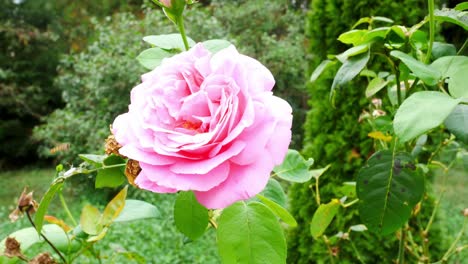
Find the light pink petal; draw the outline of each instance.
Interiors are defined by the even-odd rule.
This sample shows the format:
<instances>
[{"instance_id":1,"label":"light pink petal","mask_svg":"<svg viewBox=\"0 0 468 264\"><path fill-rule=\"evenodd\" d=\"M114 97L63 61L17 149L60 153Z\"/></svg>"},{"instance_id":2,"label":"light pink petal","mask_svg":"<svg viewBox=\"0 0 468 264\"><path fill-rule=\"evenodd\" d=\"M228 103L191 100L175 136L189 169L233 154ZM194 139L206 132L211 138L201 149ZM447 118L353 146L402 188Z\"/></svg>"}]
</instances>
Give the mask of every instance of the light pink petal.
<instances>
[{"instance_id":1,"label":"light pink petal","mask_svg":"<svg viewBox=\"0 0 468 264\"><path fill-rule=\"evenodd\" d=\"M140 162L140 166L150 180L161 186L185 191L189 190L206 191L216 186L225 181L229 174L230 170L229 162L224 162L209 172L203 175L197 174L177 174L171 171L168 166L155 166Z\"/></svg>"},{"instance_id":2,"label":"light pink petal","mask_svg":"<svg viewBox=\"0 0 468 264\"><path fill-rule=\"evenodd\" d=\"M123 147L119 149L119 153L131 159L132 159L149 164L154 165L169 165L175 163L178 159L174 157L172 157L160 155L156 153L151 150L147 151L142 150L132 144L128 144L123 146Z\"/></svg>"},{"instance_id":3,"label":"light pink petal","mask_svg":"<svg viewBox=\"0 0 468 264\"><path fill-rule=\"evenodd\" d=\"M182 160L170 166L170 170L175 173L188 174L205 174L212 170L216 167L230 158L238 154L243 150L246 145L245 142L239 140L235 142L234 141L233 145L223 152L217 155L212 158L205 159L198 161L186 160Z\"/></svg>"},{"instance_id":4,"label":"light pink petal","mask_svg":"<svg viewBox=\"0 0 468 264\"><path fill-rule=\"evenodd\" d=\"M227 180L222 183L218 186L208 191L195 191L196 198L201 204L210 209L215 209L224 208L237 201L251 198L263 190L267 183L271 172L274 166L271 158L268 152L265 152L265 155L260 156L255 162L247 166L242 166L231 164L231 172Z\"/></svg>"},{"instance_id":5,"label":"light pink petal","mask_svg":"<svg viewBox=\"0 0 468 264\"><path fill-rule=\"evenodd\" d=\"M177 189L168 188L161 186L160 186L153 182L149 180L145 173L141 171L135 180L135 183L139 188L152 191L152 192L161 193L173 193L177 192Z\"/></svg>"},{"instance_id":6,"label":"light pink petal","mask_svg":"<svg viewBox=\"0 0 468 264\"><path fill-rule=\"evenodd\" d=\"M265 91L271 91L274 86L275 82L274 78L270 71L262 64L258 61L250 57L241 54L239 59L239 63L243 66L246 74L245 78L246 78L249 85L249 90L252 94L259 93Z\"/></svg>"}]
</instances>

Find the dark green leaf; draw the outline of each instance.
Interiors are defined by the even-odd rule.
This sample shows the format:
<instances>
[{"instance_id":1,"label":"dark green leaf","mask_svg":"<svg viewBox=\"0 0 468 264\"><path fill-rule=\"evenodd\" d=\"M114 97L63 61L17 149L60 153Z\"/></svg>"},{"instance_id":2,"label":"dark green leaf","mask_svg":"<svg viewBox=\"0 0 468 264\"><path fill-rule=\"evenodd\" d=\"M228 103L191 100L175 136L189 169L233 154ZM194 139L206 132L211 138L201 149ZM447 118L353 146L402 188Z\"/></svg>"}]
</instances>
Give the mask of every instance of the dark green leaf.
<instances>
[{"instance_id":1,"label":"dark green leaf","mask_svg":"<svg viewBox=\"0 0 468 264\"><path fill-rule=\"evenodd\" d=\"M109 168L105 168L99 169L96 178L95 184L95 188L99 188L108 187L112 188L117 187L121 185L125 182L126 178L124 171L125 171L125 165L126 161L121 157L115 155L111 155L106 158L102 163L106 166L110 166L117 165L121 164L122 166L113 167Z\"/></svg>"},{"instance_id":2,"label":"dark green leaf","mask_svg":"<svg viewBox=\"0 0 468 264\"><path fill-rule=\"evenodd\" d=\"M261 195L257 195L261 202L270 208L270 210L284 222L292 227L296 227L297 223L293 216L289 213L286 209L275 202Z\"/></svg>"},{"instance_id":3,"label":"dark green leaf","mask_svg":"<svg viewBox=\"0 0 468 264\"><path fill-rule=\"evenodd\" d=\"M146 42L159 48L168 50L177 49L181 51L185 51L185 48L181 35L177 33L173 33L175 34L152 35L150 36L146 36L142 39ZM187 37L187 42L188 40L189 47L191 47L195 45L195 43L192 39Z\"/></svg>"},{"instance_id":4,"label":"dark green leaf","mask_svg":"<svg viewBox=\"0 0 468 264\"><path fill-rule=\"evenodd\" d=\"M339 200L333 199L332 201L326 204L321 204L315 212L312 219L310 226L310 231L312 236L317 239L322 235L330 224L337 213L341 205Z\"/></svg>"},{"instance_id":5,"label":"dark green leaf","mask_svg":"<svg viewBox=\"0 0 468 264\"><path fill-rule=\"evenodd\" d=\"M270 178L265 189L260 193L264 196L280 205L285 208L287 207L287 198L285 193L282 187L279 182L272 178Z\"/></svg>"},{"instance_id":6,"label":"dark green leaf","mask_svg":"<svg viewBox=\"0 0 468 264\"><path fill-rule=\"evenodd\" d=\"M468 105L462 104L457 105L447 118L444 123L448 130L455 135L457 139L466 144L468 144Z\"/></svg>"},{"instance_id":7,"label":"dark green leaf","mask_svg":"<svg viewBox=\"0 0 468 264\"><path fill-rule=\"evenodd\" d=\"M190 239L195 240L204 234L207 227L209 218L208 214L208 210L197 201L194 194L190 191L191 192L180 192L178 195L174 205L174 218L177 229Z\"/></svg>"},{"instance_id":8,"label":"dark green leaf","mask_svg":"<svg viewBox=\"0 0 468 264\"><path fill-rule=\"evenodd\" d=\"M145 50L138 55L137 58L138 62L147 69L152 70L159 66L164 58L170 57L174 55L174 54L160 48L151 48L146 50Z\"/></svg>"},{"instance_id":9,"label":"dark green leaf","mask_svg":"<svg viewBox=\"0 0 468 264\"><path fill-rule=\"evenodd\" d=\"M283 163L273 168L273 170L276 175L282 179L293 182L306 182L310 180L312 176L308 171L309 167L313 164L313 159L306 160L302 157L298 151L291 149L289 149Z\"/></svg>"},{"instance_id":10,"label":"dark green leaf","mask_svg":"<svg viewBox=\"0 0 468 264\"><path fill-rule=\"evenodd\" d=\"M322 73L330 66L334 64L334 62L330 60L325 60L321 62L314 71L311 76L310 79L311 82L315 82Z\"/></svg>"},{"instance_id":11,"label":"dark green leaf","mask_svg":"<svg viewBox=\"0 0 468 264\"><path fill-rule=\"evenodd\" d=\"M219 253L224 264L236 264L240 263L251 264L261 264L265 263L272 264L282 264L286 263L286 243L283 231L275 216L267 206L257 202L251 202L247 204L244 202L238 202L223 210L218 222L217 237Z\"/></svg>"},{"instance_id":12,"label":"dark green leaf","mask_svg":"<svg viewBox=\"0 0 468 264\"><path fill-rule=\"evenodd\" d=\"M232 45L229 41L217 39L212 39L214 40L208 40L203 42L203 46L208 50L213 53L217 53L217 52L230 46L231 45Z\"/></svg>"},{"instance_id":13,"label":"dark green leaf","mask_svg":"<svg viewBox=\"0 0 468 264\"><path fill-rule=\"evenodd\" d=\"M333 93L335 88L345 84L350 81L355 77L363 70L367 63L370 57L370 53L368 50L366 53L360 54L349 59L345 61L339 69L335 76L331 89L333 95Z\"/></svg>"},{"instance_id":14,"label":"dark green leaf","mask_svg":"<svg viewBox=\"0 0 468 264\"><path fill-rule=\"evenodd\" d=\"M157 207L151 204L144 201L129 199L125 201L125 205L122 211L119 215L113 222L125 222L143 219L156 218L160 218L161 216L160 212Z\"/></svg>"},{"instance_id":15,"label":"dark green leaf","mask_svg":"<svg viewBox=\"0 0 468 264\"><path fill-rule=\"evenodd\" d=\"M42 229L45 213L46 215L49 206L56 193L60 190L64 183L64 181L57 180L52 184L42 198L38 208L36 212L34 221L36 226L37 232L40 233Z\"/></svg>"},{"instance_id":16,"label":"dark green leaf","mask_svg":"<svg viewBox=\"0 0 468 264\"><path fill-rule=\"evenodd\" d=\"M360 170L357 177L357 193L359 200L359 213L364 224L372 231L384 235L389 234L397 230L404 225L411 215L412 209L421 199L424 192L424 177L417 170L415 164L411 155L407 153L397 153L395 154L388 150L384 150L376 153L370 157L365 167Z\"/></svg>"},{"instance_id":17,"label":"dark green leaf","mask_svg":"<svg viewBox=\"0 0 468 264\"><path fill-rule=\"evenodd\" d=\"M437 70L433 68L429 65L427 65L419 61L407 54L400 51L391 51L390 55L399 59L414 73L414 75L421 79L425 83L431 85L436 85L438 81L441 77L441 73Z\"/></svg>"},{"instance_id":18,"label":"dark green leaf","mask_svg":"<svg viewBox=\"0 0 468 264\"><path fill-rule=\"evenodd\" d=\"M435 10L434 15L435 19L438 20L451 23L458 25L462 27L466 30L468 30L468 12L452 9L445 8L441 10Z\"/></svg>"},{"instance_id":19,"label":"dark green leaf","mask_svg":"<svg viewBox=\"0 0 468 264\"><path fill-rule=\"evenodd\" d=\"M394 120L394 129L395 133L400 139L403 142L410 140L442 124L447 117L461 100L459 99L454 99L444 93L431 91L423 91L421 92L416 92L406 99L397 111Z\"/></svg>"}]
</instances>

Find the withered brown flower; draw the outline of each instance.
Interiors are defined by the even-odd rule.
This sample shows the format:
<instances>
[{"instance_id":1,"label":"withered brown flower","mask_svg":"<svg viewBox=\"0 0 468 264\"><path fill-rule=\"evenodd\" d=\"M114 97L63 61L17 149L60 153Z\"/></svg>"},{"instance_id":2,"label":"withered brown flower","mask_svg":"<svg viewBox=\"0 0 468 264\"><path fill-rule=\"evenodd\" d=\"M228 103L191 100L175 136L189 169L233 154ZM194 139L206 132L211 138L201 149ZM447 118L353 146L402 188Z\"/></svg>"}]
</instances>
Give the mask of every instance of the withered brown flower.
<instances>
[{"instance_id":1,"label":"withered brown flower","mask_svg":"<svg viewBox=\"0 0 468 264\"><path fill-rule=\"evenodd\" d=\"M5 241L5 248L3 253L5 256L10 258L17 257L24 260L27 258L21 253L21 246L19 242L13 237L7 237L7 238Z\"/></svg>"},{"instance_id":2,"label":"withered brown flower","mask_svg":"<svg viewBox=\"0 0 468 264\"><path fill-rule=\"evenodd\" d=\"M18 200L17 206L13 212L9 215L10 220L13 222L18 221L19 217L23 215L23 213L27 212L30 214L32 214L36 212L38 205L38 204L33 198L33 193L32 191L28 193L27 192L27 188L25 187L23 191Z\"/></svg>"},{"instance_id":3,"label":"withered brown flower","mask_svg":"<svg viewBox=\"0 0 468 264\"><path fill-rule=\"evenodd\" d=\"M45 253L41 253L35 257L30 261L27 263L32 264L57 264L57 263L51 256L48 252L43 252Z\"/></svg>"}]
</instances>

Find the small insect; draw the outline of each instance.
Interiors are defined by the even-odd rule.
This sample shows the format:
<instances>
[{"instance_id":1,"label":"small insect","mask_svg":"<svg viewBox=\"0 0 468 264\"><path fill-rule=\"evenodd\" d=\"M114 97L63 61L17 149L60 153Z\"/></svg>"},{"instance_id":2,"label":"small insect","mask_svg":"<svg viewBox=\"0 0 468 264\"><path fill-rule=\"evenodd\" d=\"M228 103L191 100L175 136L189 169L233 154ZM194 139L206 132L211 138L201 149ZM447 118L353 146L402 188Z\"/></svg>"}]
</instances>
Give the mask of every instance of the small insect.
<instances>
[{"instance_id":1,"label":"small insect","mask_svg":"<svg viewBox=\"0 0 468 264\"><path fill-rule=\"evenodd\" d=\"M53 154L57 153L58 152L64 152L69 150L70 148L70 144L68 143L61 143L59 144L54 147L50 149L50 153Z\"/></svg>"}]
</instances>

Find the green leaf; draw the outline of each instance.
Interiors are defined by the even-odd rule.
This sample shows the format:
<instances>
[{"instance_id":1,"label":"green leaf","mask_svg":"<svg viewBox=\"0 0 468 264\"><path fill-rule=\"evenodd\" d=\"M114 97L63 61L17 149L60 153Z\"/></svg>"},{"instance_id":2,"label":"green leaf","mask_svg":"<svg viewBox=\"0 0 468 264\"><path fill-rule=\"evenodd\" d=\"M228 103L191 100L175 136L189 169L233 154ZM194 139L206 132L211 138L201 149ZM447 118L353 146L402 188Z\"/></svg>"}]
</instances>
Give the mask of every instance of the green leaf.
<instances>
[{"instance_id":1,"label":"green leaf","mask_svg":"<svg viewBox=\"0 0 468 264\"><path fill-rule=\"evenodd\" d=\"M79 247L78 243L74 240L69 247L69 240L66 233L57 225L53 224L43 225L42 231L45 236L62 252L70 252L75 251L77 247ZM39 243L46 243L39 235L34 227L30 227L28 228L20 229L8 235L8 237L12 237L16 239L21 245L21 250L24 252L33 245ZM4 252L5 248L5 244L6 238L0 242L0 252Z\"/></svg>"},{"instance_id":2,"label":"green leaf","mask_svg":"<svg viewBox=\"0 0 468 264\"><path fill-rule=\"evenodd\" d=\"M421 199L424 193L424 177L417 170L415 164L411 155L407 153L394 153L388 150L384 150L376 153L370 157L366 165L359 172L357 178L357 193L359 200L359 212L363 222L369 230L384 235L389 234L397 230L404 225L411 215L412 209Z\"/></svg>"},{"instance_id":3,"label":"green leaf","mask_svg":"<svg viewBox=\"0 0 468 264\"><path fill-rule=\"evenodd\" d=\"M456 98L468 98L468 85L467 80L468 80L467 76L468 72L468 64L462 67L457 69L452 73L451 74L450 78L448 81L448 88L451 95L452 96Z\"/></svg>"},{"instance_id":4,"label":"green leaf","mask_svg":"<svg viewBox=\"0 0 468 264\"><path fill-rule=\"evenodd\" d=\"M302 157L298 151L291 149L289 149L283 163L273 168L274 173L280 178L288 181L301 183L309 181L312 177L308 170L313 163L312 158L307 161Z\"/></svg>"},{"instance_id":5,"label":"green leaf","mask_svg":"<svg viewBox=\"0 0 468 264\"><path fill-rule=\"evenodd\" d=\"M390 31L390 27L379 27L381 28L376 28L369 31L361 38L361 42L364 43L370 43L374 41L376 39L384 39Z\"/></svg>"},{"instance_id":6,"label":"green leaf","mask_svg":"<svg viewBox=\"0 0 468 264\"><path fill-rule=\"evenodd\" d=\"M352 30L341 34L338 38L338 40L345 44L352 44L356 46L357 45L361 44L361 40L364 35L369 31L367 30Z\"/></svg>"},{"instance_id":7,"label":"green leaf","mask_svg":"<svg viewBox=\"0 0 468 264\"><path fill-rule=\"evenodd\" d=\"M79 154L79 158L90 164L95 166L96 167L101 167L103 163L107 156L108 155L103 155L85 154Z\"/></svg>"},{"instance_id":8,"label":"green leaf","mask_svg":"<svg viewBox=\"0 0 468 264\"><path fill-rule=\"evenodd\" d=\"M447 95L440 92L430 91L422 91L413 94L405 100L397 111L394 120L394 132L399 137L402 142L408 141L442 124L443 122L461 100L462 99L454 99Z\"/></svg>"},{"instance_id":9,"label":"green leaf","mask_svg":"<svg viewBox=\"0 0 468 264\"><path fill-rule=\"evenodd\" d=\"M100 222L102 216L98 209L88 204L83 207L80 219L80 225L83 231L88 234L91 235L95 235L99 234L102 230L103 226Z\"/></svg>"},{"instance_id":10,"label":"green leaf","mask_svg":"<svg viewBox=\"0 0 468 264\"><path fill-rule=\"evenodd\" d=\"M443 79L444 78L450 78L459 68L464 67L468 64L468 57L464 56L446 56L436 59L431 65L431 67L437 70L441 73Z\"/></svg>"},{"instance_id":11,"label":"green leaf","mask_svg":"<svg viewBox=\"0 0 468 264\"><path fill-rule=\"evenodd\" d=\"M447 118L444 123L447 128L451 133L455 135L457 139L466 144L468 144L468 105L462 104L457 105Z\"/></svg>"},{"instance_id":12,"label":"green leaf","mask_svg":"<svg viewBox=\"0 0 468 264\"><path fill-rule=\"evenodd\" d=\"M422 150L427 141L427 134L422 134L424 135L419 136L413 149L411 153L411 154L413 157L417 157Z\"/></svg>"},{"instance_id":13,"label":"green leaf","mask_svg":"<svg viewBox=\"0 0 468 264\"><path fill-rule=\"evenodd\" d=\"M214 39L212 40L208 40L203 42L203 46L208 50L213 53L217 53L217 52L230 46L231 45L232 45L229 41L225 40L218 39Z\"/></svg>"},{"instance_id":14,"label":"green leaf","mask_svg":"<svg viewBox=\"0 0 468 264\"><path fill-rule=\"evenodd\" d=\"M164 58L167 58L173 56L174 54L160 48L151 48L145 50L138 55L137 58L138 61L141 65L149 70L152 70L159 66Z\"/></svg>"},{"instance_id":15,"label":"green leaf","mask_svg":"<svg viewBox=\"0 0 468 264\"><path fill-rule=\"evenodd\" d=\"M287 207L287 198L285 193L280 183L274 179L270 178L265 188L261 193L264 196L278 204L285 208Z\"/></svg>"},{"instance_id":16,"label":"green leaf","mask_svg":"<svg viewBox=\"0 0 468 264\"><path fill-rule=\"evenodd\" d=\"M324 174L331 166L331 164L327 165L326 167L318 169L310 170L310 173L314 179L318 180L320 176Z\"/></svg>"},{"instance_id":17,"label":"green leaf","mask_svg":"<svg viewBox=\"0 0 468 264\"><path fill-rule=\"evenodd\" d=\"M385 80L379 77L376 77L370 81L366 89L365 94L367 98L371 97L381 90L382 89L388 84L388 81Z\"/></svg>"},{"instance_id":18,"label":"green leaf","mask_svg":"<svg viewBox=\"0 0 468 264\"><path fill-rule=\"evenodd\" d=\"M180 192L175 202L174 207L174 218L177 229L190 239L195 240L204 234L207 227L209 218L208 211L205 207L198 203L194 194L190 191L191 192Z\"/></svg>"},{"instance_id":19,"label":"green leaf","mask_svg":"<svg viewBox=\"0 0 468 264\"><path fill-rule=\"evenodd\" d=\"M432 56L435 60L436 59L446 56L455 56L457 52L456 47L452 44L440 42L435 42L433 43Z\"/></svg>"},{"instance_id":20,"label":"green leaf","mask_svg":"<svg viewBox=\"0 0 468 264\"><path fill-rule=\"evenodd\" d=\"M219 253L224 264L235 264L239 263L248 264L261 264L265 263L272 264L282 264L286 263L286 242L283 231L275 216L267 206L257 202L244 203L246 202L237 202L223 210L218 222L217 237Z\"/></svg>"},{"instance_id":21,"label":"green leaf","mask_svg":"<svg viewBox=\"0 0 468 264\"><path fill-rule=\"evenodd\" d=\"M361 54L369 50L369 45L365 44L360 45L356 46L355 46L338 55L336 55L336 58L343 63L350 57L360 54Z\"/></svg>"},{"instance_id":22,"label":"green leaf","mask_svg":"<svg viewBox=\"0 0 468 264\"><path fill-rule=\"evenodd\" d=\"M360 73L364 68L369 60L370 56L370 52L368 50L366 53L360 54L349 59L345 61L339 69L335 76L331 89L333 95L333 93L335 88L345 84L350 81Z\"/></svg>"},{"instance_id":23,"label":"green leaf","mask_svg":"<svg viewBox=\"0 0 468 264\"><path fill-rule=\"evenodd\" d=\"M387 87L387 95L389 99L391 104L394 106L398 105L398 88L396 84ZM401 98L403 101L406 97L406 88L404 83L400 83Z\"/></svg>"},{"instance_id":24,"label":"green leaf","mask_svg":"<svg viewBox=\"0 0 468 264\"><path fill-rule=\"evenodd\" d=\"M40 233L42 229L44 221L44 217L47 212L49 206L56 193L60 190L64 183L63 179L62 181L58 180L59 181L54 181L42 198L39 204L39 206L36 212L35 216L34 221L37 231L37 233Z\"/></svg>"},{"instance_id":25,"label":"green leaf","mask_svg":"<svg viewBox=\"0 0 468 264\"><path fill-rule=\"evenodd\" d=\"M454 9L460 11L468 10L468 2L464 2L457 4Z\"/></svg>"},{"instance_id":26,"label":"green leaf","mask_svg":"<svg viewBox=\"0 0 468 264\"><path fill-rule=\"evenodd\" d=\"M320 237L324 233L326 229L330 224L337 213L341 205L339 200L333 199L332 201L326 204L321 204L315 212L312 219L310 226L310 231L312 236L316 239Z\"/></svg>"},{"instance_id":27,"label":"green leaf","mask_svg":"<svg viewBox=\"0 0 468 264\"><path fill-rule=\"evenodd\" d=\"M95 184L95 188L99 188L108 187L112 188L117 187L121 185L125 182L126 178L124 171L125 171L125 166L126 161L121 157L115 155L111 155L104 159L103 163L105 166L109 166L122 164L122 166L116 167L99 169L96 178Z\"/></svg>"},{"instance_id":28,"label":"green leaf","mask_svg":"<svg viewBox=\"0 0 468 264\"><path fill-rule=\"evenodd\" d=\"M113 222L126 222L138 220L142 219L159 218L161 217L161 214L157 207L151 204L144 201L128 199L125 201L125 205L119 216Z\"/></svg>"},{"instance_id":29,"label":"green leaf","mask_svg":"<svg viewBox=\"0 0 468 264\"><path fill-rule=\"evenodd\" d=\"M390 52L390 55L399 59L414 73L414 75L421 79L425 83L429 85L436 85L438 81L441 77L441 73L437 70L433 68L429 65L427 65L419 61L407 54L400 51L394 51Z\"/></svg>"},{"instance_id":30,"label":"green leaf","mask_svg":"<svg viewBox=\"0 0 468 264\"><path fill-rule=\"evenodd\" d=\"M290 226L292 227L296 227L297 223L293 216L283 207L277 203L259 194L257 196L263 204L264 204L271 209L270 210L284 222Z\"/></svg>"},{"instance_id":31,"label":"green leaf","mask_svg":"<svg viewBox=\"0 0 468 264\"><path fill-rule=\"evenodd\" d=\"M372 20L370 17L364 17L360 18L352 27L352 29L353 29L360 25L365 23L369 24L373 21Z\"/></svg>"},{"instance_id":32,"label":"green leaf","mask_svg":"<svg viewBox=\"0 0 468 264\"><path fill-rule=\"evenodd\" d=\"M315 82L318 78L326 69L332 65L334 65L334 62L330 60L325 60L321 62L315 69L310 78L310 82Z\"/></svg>"},{"instance_id":33,"label":"green leaf","mask_svg":"<svg viewBox=\"0 0 468 264\"><path fill-rule=\"evenodd\" d=\"M103 226L107 226L111 224L119 215L122 211L125 205L125 200L127 195L128 185L127 185L107 204L101 217L100 222Z\"/></svg>"},{"instance_id":34,"label":"green leaf","mask_svg":"<svg viewBox=\"0 0 468 264\"><path fill-rule=\"evenodd\" d=\"M182 38L180 34L176 33L172 33L174 34L168 34L156 35L146 36L142 39L146 42L159 48L168 50L177 49L184 52L185 48L184 43ZM195 43L191 38L187 37L187 42L188 40L189 47L191 47L195 45Z\"/></svg>"},{"instance_id":35,"label":"green leaf","mask_svg":"<svg viewBox=\"0 0 468 264\"><path fill-rule=\"evenodd\" d=\"M441 10L435 10L434 13L434 18L437 20L452 23L458 25L462 27L466 30L468 30L468 12L452 9L445 8Z\"/></svg>"}]
</instances>

